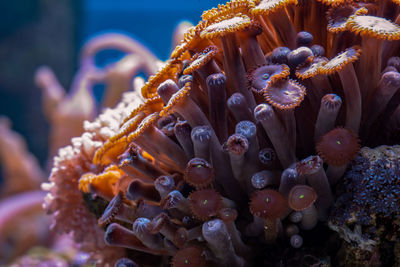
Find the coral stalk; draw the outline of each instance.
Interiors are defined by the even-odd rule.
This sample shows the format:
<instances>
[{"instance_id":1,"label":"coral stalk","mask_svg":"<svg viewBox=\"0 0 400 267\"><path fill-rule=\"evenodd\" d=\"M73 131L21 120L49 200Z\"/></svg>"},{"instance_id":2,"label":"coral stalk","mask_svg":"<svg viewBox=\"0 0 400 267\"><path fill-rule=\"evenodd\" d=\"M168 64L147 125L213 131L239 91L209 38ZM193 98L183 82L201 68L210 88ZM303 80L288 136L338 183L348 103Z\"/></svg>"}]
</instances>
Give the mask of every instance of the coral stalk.
<instances>
[{"instance_id":1,"label":"coral stalk","mask_svg":"<svg viewBox=\"0 0 400 267\"><path fill-rule=\"evenodd\" d=\"M209 115L211 124L220 142L223 143L227 139L228 135L226 112L226 108L225 104L226 100L226 77L221 73L213 74L207 77L206 81L208 89L209 105Z\"/></svg>"},{"instance_id":2,"label":"coral stalk","mask_svg":"<svg viewBox=\"0 0 400 267\"><path fill-rule=\"evenodd\" d=\"M290 139L287 134L283 126L277 117L273 109L270 105L266 104L260 104L255 108L254 113L255 118L260 121L268 135L274 147L280 161L283 167L286 168L296 161L294 152L293 150L294 148L290 146Z\"/></svg>"},{"instance_id":3,"label":"coral stalk","mask_svg":"<svg viewBox=\"0 0 400 267\"><path fill-rule=\"evenodd\" d=\"M236 253L233 246L231 238L229 235L227 228L221 219L216 219L203 223L202 233L210 248L214 253L216 257L221 263L222 265L229 266L229 265L236 266L244 266L245 262L243 258L239 257Z\"/></svg>"}]
</instances>

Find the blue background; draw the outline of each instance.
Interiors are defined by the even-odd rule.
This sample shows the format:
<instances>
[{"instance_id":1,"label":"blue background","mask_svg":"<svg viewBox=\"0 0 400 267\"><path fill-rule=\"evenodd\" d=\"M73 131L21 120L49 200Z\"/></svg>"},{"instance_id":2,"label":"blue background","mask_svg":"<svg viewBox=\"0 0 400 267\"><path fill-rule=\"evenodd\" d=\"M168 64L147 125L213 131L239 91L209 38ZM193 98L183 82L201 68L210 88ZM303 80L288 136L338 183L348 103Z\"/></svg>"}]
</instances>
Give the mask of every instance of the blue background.
<instances>
[{"instance_id":1,"label":"blue background","mask_svg":"<svg viewBox=\"0 0 400 267\"><path fill-rule=\"evenodd\" d=\"M116 30L128 33L135 38L140 41L153 51L159 58L163 60L167 59L170 53L171 39L173 30L178 23L183 20L188 20L194 24L197 24L203 11L215 7L220 3L226 3L222 1L212 0L181 0L165 1L167 0L147 1L117 0L86 0L82 8L82 13L81 45L90 36L96 33Z\"/></svg>"}]
</instances>

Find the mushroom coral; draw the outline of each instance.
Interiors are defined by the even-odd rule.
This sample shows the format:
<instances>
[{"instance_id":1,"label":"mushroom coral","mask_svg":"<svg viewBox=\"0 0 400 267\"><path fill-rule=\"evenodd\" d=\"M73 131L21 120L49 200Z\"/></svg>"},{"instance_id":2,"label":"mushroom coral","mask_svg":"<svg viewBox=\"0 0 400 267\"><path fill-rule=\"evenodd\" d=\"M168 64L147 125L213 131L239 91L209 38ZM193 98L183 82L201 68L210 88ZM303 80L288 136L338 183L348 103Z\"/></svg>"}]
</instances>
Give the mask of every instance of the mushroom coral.
<instances>
[{"instance_id":1,"label":"mushroom coral","mask_svg":"<svg viewBox=\"0 0 400 267\"><path fill-rule=\"evenodd\" d=\"M285 246L295 249L310 243L308 231L316 231L325 224L338 193L331 185L340 184L347 166L357 155L361 146L391 145L399 142L400 112L399 44L400 28L397 24L400 8L389 0L356 2L346 1L233 0L203 13L203 20L188 30L161 70L149 78L141 90L145 103L132 108L125 99L113 109L108 110L92 123L86 123L83 136L73 139L73 146L62 149L56 158L50 180L52 184L46 203L47 210L55 216L54 228L78 233L83 242L91 242L101 248L104 229L107 243L139 264L143 261L142 253L150 253L167 264L171 262L173 266L202 265L242 266L284 261ZM103 128L110 123L117 126L105 137ZM109 203L108 207L98 205L98 198ZM84 218L76 217L77 209ZM65 201L65 195L75 200ZM263 253L271 248L275 253Z\"/></svg>"}]
</instances>

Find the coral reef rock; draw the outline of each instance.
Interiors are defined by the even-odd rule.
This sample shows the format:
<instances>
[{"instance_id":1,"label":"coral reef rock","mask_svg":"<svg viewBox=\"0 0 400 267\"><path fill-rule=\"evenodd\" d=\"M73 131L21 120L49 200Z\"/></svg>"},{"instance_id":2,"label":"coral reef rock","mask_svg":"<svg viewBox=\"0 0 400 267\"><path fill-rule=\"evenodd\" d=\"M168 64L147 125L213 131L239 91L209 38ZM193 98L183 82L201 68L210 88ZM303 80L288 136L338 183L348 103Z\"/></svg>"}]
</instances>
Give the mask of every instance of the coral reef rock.
<instances>
[{"instance_id":1,"label":"coral reef rock","mask_svg":"<svg viewBox=\"0 0 400 267\"><path fill-rule=\"evenodd\" d=\"M400 222L400 146L395 146L381 146L374 149L364 147L352 163L350 167L338 189L341 194L337 199L329 220L329 227L336 231L349 244L344 244L345 249L337 255L345 262L365 264L373 262L379 262L385 266L393 266L395 260L399 264L399 243L400 234L399 230Z\"/></svg>"}]
</instances>

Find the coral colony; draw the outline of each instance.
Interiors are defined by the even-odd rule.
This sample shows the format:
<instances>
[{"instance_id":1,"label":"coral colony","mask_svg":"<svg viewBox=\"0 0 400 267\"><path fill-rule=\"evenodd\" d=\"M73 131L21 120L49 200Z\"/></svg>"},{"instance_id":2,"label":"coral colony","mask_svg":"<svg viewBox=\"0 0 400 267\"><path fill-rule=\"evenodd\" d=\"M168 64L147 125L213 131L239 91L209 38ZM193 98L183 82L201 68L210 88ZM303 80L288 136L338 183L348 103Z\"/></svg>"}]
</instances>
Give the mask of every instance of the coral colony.
<instances>
[{"instance_id":1,"label":"coral colony","mask_svg":"<svg viewBox=\"0 0 400 267\"><path fill-rule=\"evenodd\" d=\"M140 88L145 101L139 105L133 105L134 98L128 92L113 109L107 109L92 122L85 121L83 135L72 139L72 145L61 149L55 159L49 183L42 186L49 191L44 206L54 217L53 229L61 233L71 233L83 251L88 251L100 266L260 266L297 266L343 264L347 266L400 264L399 220L400 176L399 151L400 131L400 45L400 3L395 0L368 1L334 0L235 0L204 12L200 22L188 30L163 67ZM328 240L333 236L340 249L327 247Z\"/></svg>"}]
</instances>

